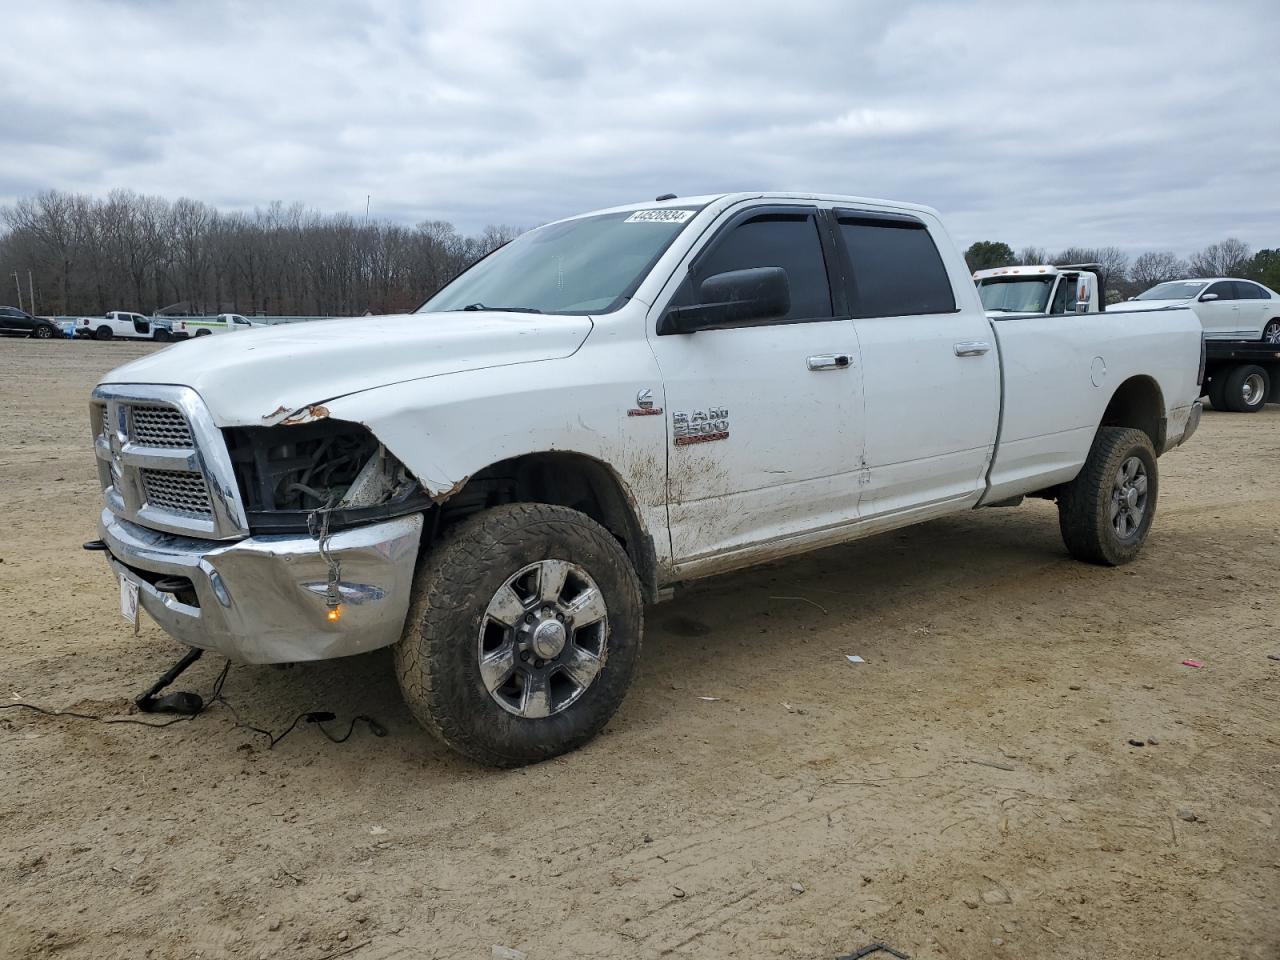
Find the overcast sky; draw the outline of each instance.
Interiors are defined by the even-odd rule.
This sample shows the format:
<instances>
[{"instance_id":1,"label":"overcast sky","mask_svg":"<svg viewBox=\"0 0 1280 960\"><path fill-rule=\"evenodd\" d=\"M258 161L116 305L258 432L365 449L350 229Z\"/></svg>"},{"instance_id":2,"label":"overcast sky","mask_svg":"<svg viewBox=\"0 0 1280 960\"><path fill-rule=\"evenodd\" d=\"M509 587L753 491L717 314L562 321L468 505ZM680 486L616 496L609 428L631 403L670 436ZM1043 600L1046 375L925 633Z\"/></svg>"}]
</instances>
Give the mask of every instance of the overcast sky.
<instances>
[{"instance_id":1,"label":"overcast sky","mask_svg":"<svg viewBox=\"0 0 1280 960\"><path fill-rule=\"evenodd\" d=\"M244 209L278 200L361 215L371 194L373 215L403 221L450 219L467 232L495 222L526 227L571 213L672 192L683 195L745 189L800 189L922 202L940 208L958 243L997 238L1015 246L1118 245L1132 252L1156 248L1185 253L1232 234L1257 247L1280 244L1280 1L1131 3L745 2L414 2L410 0L280 2L1 0L7 66L0 74L0 204L48 188L103 194L116 187Z\"/></svg>"}]
</instances>

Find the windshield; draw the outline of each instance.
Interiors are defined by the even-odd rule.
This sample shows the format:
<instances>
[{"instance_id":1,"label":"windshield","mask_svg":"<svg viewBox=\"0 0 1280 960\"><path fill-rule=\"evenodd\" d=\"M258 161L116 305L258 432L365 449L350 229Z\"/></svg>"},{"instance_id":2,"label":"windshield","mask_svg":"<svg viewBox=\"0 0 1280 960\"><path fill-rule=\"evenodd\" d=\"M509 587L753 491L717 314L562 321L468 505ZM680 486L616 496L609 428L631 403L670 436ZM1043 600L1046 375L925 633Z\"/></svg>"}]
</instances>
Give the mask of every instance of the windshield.
<instances>
[{"instance_id":1,"label":"windshield","mask_svg":"<svg viewBox=\"0 0 1280 960\"><path fill-rule=\"evenodd\" d=\"M525 233L472 266L425 303L418 312L470 310L519 310L544 313L575 314L604 313L617 308L626 298L630 297L658 258L698 210L661 208L590 216L552 224Z\"/></svg>"},{"instance_id":2,"label":"windshield","mask_svg":"<svg viewBox=\"0 0 1280 960\"><path fill-rule=\"evenodd\" d=\"M1197 295L1206 285L1204 281L1172 281L1160 284L1140 294L1136 299L1141 300L1180 300L1189 299Z\"/></svg>"},{"instance_id":3,"label":"windshield","mask_svg":"<svg viewBox=\"0 0 1280 960\"><path fill-rule=\"evenodd\" d=\"M1048 300L1054 276L1030 278L992 278L979 281L979 292L985 311L1042 313L1047 311Z\"/></svg>"}]
</instances>

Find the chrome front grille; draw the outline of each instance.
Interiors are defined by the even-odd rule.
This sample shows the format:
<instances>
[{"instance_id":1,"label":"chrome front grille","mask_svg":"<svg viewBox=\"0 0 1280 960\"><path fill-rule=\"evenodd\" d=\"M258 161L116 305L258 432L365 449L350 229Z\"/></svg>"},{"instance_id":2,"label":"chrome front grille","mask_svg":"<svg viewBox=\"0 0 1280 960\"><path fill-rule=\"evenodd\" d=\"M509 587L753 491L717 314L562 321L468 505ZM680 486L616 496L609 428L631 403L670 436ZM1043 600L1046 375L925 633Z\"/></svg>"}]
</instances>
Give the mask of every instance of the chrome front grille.
<instances>
[{"instance_id":1,"label":"chrome front grille","mask_svg":"<svg viewBox=\"0 0 1280 960\"><path fill-rule=\"evenodd\" d=\"M134 404L129 407L131 427L130 431L131 437L137 443L151 446L167 448L190 448L194 445L190 428L181 411L171 407Z\"/></svg>"},{"instance_id":2,"label":"chrome front grille","mask_svg":"<svg viewBox=\"0 0 1280 960\"><path fill-rule=\"evenodd\" d=\"M202 475L178 471L143 469L141 474L145 497L145 505L184 516L212 518L212 508L207 488Z\"/></svg>"},{"instance_id":3,"label":"chrome front grille","mask_svg":"<svg viewBox=\"0 0 1280 960\"><path fill-rule=\"evenodd\" d=\"M197 393L186 387L151 385L107 385L95 390L90 413L106 508L121 519L160 531L210 539L232 539L248 535L247 522L224 439Z\"/></svg>"}]
</instances>

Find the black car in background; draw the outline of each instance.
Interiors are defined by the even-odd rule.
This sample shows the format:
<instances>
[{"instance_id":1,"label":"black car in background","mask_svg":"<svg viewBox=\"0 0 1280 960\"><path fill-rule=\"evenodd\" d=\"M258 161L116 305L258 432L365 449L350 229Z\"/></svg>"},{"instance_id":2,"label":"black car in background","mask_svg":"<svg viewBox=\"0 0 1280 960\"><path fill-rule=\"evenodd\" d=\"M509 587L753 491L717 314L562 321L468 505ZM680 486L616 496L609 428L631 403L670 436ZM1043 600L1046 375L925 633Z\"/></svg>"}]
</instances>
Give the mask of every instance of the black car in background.
<instances>
[{"instance_id":1,"label":"black car in background","mask_svg":"<svg viewBox=\"0 0 1280 960\"><path fill-rule=\"evenodd\" d=\"M59 338L63 336L61 329L49 320L34 316L18 308L7 306L0 306L0 335L21 336L42 339Z\"/></svg>"}]
</instances>

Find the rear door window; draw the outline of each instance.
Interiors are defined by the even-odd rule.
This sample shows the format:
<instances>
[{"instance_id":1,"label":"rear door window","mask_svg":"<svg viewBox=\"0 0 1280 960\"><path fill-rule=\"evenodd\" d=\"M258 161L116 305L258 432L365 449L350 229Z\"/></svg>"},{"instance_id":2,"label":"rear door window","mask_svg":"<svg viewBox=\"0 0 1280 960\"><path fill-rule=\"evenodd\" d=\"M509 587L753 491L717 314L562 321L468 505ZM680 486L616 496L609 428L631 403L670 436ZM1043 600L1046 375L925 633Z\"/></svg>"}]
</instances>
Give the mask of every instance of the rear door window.
<instances>
[{"instance_id":1,"label":"rear door window","mask_svg":"<svg viewBox=\"0 0 1280 960\"><path fill-rule=\"evenodd\" d=\"M837 211L839 231L849 258L852 273L849 294L854 317L904 316L955 312L956 304L949 277L936 246L924 223L913 217L888 214Z\"/></svg>"},{"instance_id":2,"label":"rear door window","mask_svg":"<svg viewBox=\"0 0 1280 960\"><path fill-rule=\"evenodd\" d=\"M1259 285L1245 281L1234 281L1236 298L1242 300L1250 300L1269 299L1267 294Z\"/></svg>"}]
</instances>

